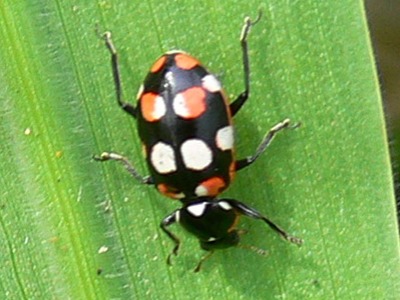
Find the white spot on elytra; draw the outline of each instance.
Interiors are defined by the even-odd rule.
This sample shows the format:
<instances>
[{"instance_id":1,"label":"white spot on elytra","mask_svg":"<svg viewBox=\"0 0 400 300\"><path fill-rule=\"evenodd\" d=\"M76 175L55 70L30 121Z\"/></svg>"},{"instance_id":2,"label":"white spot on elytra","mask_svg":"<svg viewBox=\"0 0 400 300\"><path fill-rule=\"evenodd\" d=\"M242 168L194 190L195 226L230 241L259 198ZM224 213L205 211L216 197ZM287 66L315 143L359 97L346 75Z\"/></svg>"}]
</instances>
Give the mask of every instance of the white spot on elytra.
<instances>
[{"instance_id":1,"label":"white spot on elytra","mask_svg":"<svg viewBox=\"0 0 400 300\"><path fill-rule=\"evenodd\" d=\"M174 97L173 102L173 108L175 113L179 116L186 116L190 114L190 113L187 106L186 107L186 102L184 97L182 94L178 94Z\"/></svg>"},{"instance_id":2,"label":"white spot on elytra","mask_svg":"<svg viewBox=\"0 0 400 300\"><path fill-rule=\"evenodd\" d=\"M166 80L164 82L164 87L166 90L170 89L174 89L175 87L175 79L173 73L170 71L168 71L165 75Z\"/></svg>"},{"instance_id":3,"label":"white spot on elytra","mask_svg":"<svg viewBox=\"0 0 400 300\"><path fill-rule=\"evenodd\" d=\"M157 142L159 143L155 144L151 150L150 157L151 162L156 171L161 174L165 174L173 172L177 170L174 152L172 147L169 145L162 142Z\"/></svg>"},{"instance_id":4,"label":"white spot on elytra","mask_svg":"<svg viewBox=\"0 0 400 300\"><path fill-rule=\"evenodd\" d=\"M210 92L219 92L221 89L221 85L220 83L214 75L210 74L202 78L202 86L207 90Z\"/></svg>"},{"instance_id":5,"label":"white spot on elytra","mask_svg":"<svg viewBox=\"0 0 400 300\"><path fill-rule=\"evenodd\" d=\"M190 205L186 208L188 212L192 215L196 217L198 217L202 216L206 208L207 204L208 203L203 202L195 204L191 205Z\"/></svg>"},{"instance_id":6,"label":"white spot on elytra","mask_svg":"<svg viewBox=\"0 0 400 300\"><path fill-rule=\"evenodd\" d=\"M166 111L166 105L164 99L160 96L159 95L155 98L154 109L152 113L154 119L158 120L162 118L165 115Z\"/></svg>"},{"instance_id":7,"label":"white spot on elytra","mask_svg":"<svg viewBox=\"0 0 400 300\"><path fill-rule=\"evenodd\" d=\"M185 198L185 194L182 192L178 193L177 193L173 195L173 198L176 199L181 199Z\"/></svg>"},{"instance_id":8,"label":"white spot on elytra","mask_svg":"<svg viewBox=\"0 0 400 300\"><path fill-rule=\"evenodd\" d=\"M212 162L212 152L210 148L206 144L206 143L201 140L197 139L189 139L184 142L181 146L181 154L185 165L188 169L197 170L202 170L208 167Z\"/></svg>"},{"instance_id":9,"label":"white spot on elytra","mask_svg":"<svg viewBox=\"0 0 400 300\"><path fill-rule=\"evenodd\" d=\"M208 190L202 185L198 185L200 186L197 186L195 190L195 194L200 197L203 196L208 196Z\"/></svg>"},{"instance_id":10,"label":"white spot on elytra","mask_svg":"<svg viewBox=\"0 0 400 300\"><path fill-rule=\"evenodd\" d=\"M208 242L212 242L218 240L214 237L210 237L207 241Z\"/></svg>"},{"instance_id":11,"label":"white spot on elytra","mask_svg":"<svg viewBox=\"0 0 400 300\"><path fill-rule=\"evenodd\" d=\"M219 149L223 150L223 151L232 149L234 145L234 134L233 127L231 126L227 126L218 130L216 136L216 144Z\"/></svg>"},{"instance_id":12,"label":"white spot on elytra","mask_svg":"<svg viewBox=\"0 0 400 300\"><path fill-rule=\"evenodd\" d=\"M219 201L218 204L218 206L225 210L231 210L232 208L232 207L228 202L224 201Z\"/></svg>"}]
</instances>

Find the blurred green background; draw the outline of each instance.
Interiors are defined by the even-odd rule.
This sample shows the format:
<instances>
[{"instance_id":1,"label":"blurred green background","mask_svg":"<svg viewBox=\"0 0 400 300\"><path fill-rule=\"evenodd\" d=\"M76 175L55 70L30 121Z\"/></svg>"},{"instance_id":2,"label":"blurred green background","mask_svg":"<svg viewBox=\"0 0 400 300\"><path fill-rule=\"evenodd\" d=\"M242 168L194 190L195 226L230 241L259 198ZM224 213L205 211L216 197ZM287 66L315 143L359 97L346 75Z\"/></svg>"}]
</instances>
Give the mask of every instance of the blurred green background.
<instances>
[{"instance_id":1,"label":"blurred green background","mask_svg":"<svg viewBox=\"0 0 400 300\"><path fill-rule=\"evenodd\" d=\"M5 99L0 111L5 113L0 126L4 159L0 159L0 252L0 299L302 299L397 299L400 292L400 269L398 234L392 193L393 189L381 111L381 102L365 24L369 22L375 46L381 84L386 107L393 158L399 158L400 114L396 102L398 91L398 33L399 0L366 0L368 21L364 19L364 0L318 1L251 0L247 1L192 1L166 0L161 8L156 0L98 1L78 0L73 3L58 1L6 1L0 4L0 65L0 99ZM171 245L157 230L160 218L176 207L172 201L164 201L151 189L139 188L117 164L98 165L89 159L92 154L105 150L116 150L130 157L139 157L140 145L131 141L135 127L112 101L111 75L104 46L94 33L95 24L115 32L114 40L120 51L126 95L134 95L149 62L161 52L178 46L192 53L200 53L212 70L223 71L225 84L234 95L243 85L241 76L224 76L241 72L237 38L244 13L255 12L261 1L264 5L266 16L252 36L252 51L266 55L252 55L252 83L255 92L251 103L238 118L240 135L239 154L257 145L257 140L273 122L285 115L304 122L302 128L284 136L270 148L268 157L241 175L228 194L263 208L279 224L307 241L302 248L290 247L265 230L257 234L262 224L243 220L243 227L252 231L246 238L250 245L266 246L271 255L265 260L236 249L219 253L202 273L194 275L190 271L201 254L195 239L185 239L185 250L171 269L164 263Z\"/></svg>"},{"instance_id":2,"label":"blurred green background","mask_svg":"<svg viewBox=\"0 0 400 300\"><path fill-rule=\"evenodd\" d=\"M366 0L366 4L368 19L378 67L378 72L382 90L382 94L385 104L385 108L389 137L391 146L392 162L394 171L398 210L400 211L400 189L398 177L400 162L400 81L400 0Z\"/></svg>"}]
</instances>

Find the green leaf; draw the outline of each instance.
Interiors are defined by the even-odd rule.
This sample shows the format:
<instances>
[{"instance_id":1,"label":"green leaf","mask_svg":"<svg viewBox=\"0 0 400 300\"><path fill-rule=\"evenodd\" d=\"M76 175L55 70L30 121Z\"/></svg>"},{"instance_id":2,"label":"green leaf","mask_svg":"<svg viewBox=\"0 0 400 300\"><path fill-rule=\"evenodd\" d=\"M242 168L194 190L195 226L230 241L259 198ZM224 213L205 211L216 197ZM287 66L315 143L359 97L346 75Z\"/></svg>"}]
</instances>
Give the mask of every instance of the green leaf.
<instances>
[{"instance_id":1,"label":"green leaf","mask_svg":"<svg viewBox=\"0 0 400 300\"><path fill-rule=\"evenodd\" d=\"M238 199L258 209L291 233L304 239L301 249L283 241L261 222L243 220L242 227L250 230L241 242L269 250L267 258L239 248L220 251L207 261L198 275L191 271L203 255L196 240L175 226L174 231L184 240L181 252L170 267L164 262L173 245L159 229L160 220L180 205L159 195L153 188L138 185L118 163L95 163L90 157L108 149L127 155L142 174L146 173L134 121L116 105L108 52L94 30L112 31L115 44L119 50L125 98L133 103L138 88L152 62L164 51L179 48L195 55L223 80L226 89L232 98L243 90L243 80L239 36L244 16L256 17L260 6L258 1L163 1L88 2L80 0L73 5L59 1L18 1L4 0L0 8L0 101L0 135L1 139L0 176L0 297L10 299L368 299L395 299L400 293L399 245L390 161L379 89L362 1L291 1L269 0L262 5L264 17L252 30L250 38L251 77L252 97L236 118L239 158L252 154L266 131L277 122L287 117L303 124L300 128L281 133L264 155L251 167L239 173L235 182L223 195Z\"/></svg>"}]
</instances>

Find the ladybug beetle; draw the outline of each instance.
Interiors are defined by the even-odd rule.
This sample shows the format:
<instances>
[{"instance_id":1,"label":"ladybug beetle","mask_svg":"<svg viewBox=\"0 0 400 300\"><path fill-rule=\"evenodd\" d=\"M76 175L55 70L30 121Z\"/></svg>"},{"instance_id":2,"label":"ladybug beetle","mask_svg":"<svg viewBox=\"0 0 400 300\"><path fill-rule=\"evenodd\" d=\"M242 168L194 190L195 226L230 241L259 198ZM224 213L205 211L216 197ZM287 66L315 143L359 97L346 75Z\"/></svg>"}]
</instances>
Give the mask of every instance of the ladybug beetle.
<instances>
[{"instance_id":1,"label":"ladybug beetle","mask_svg":"<svg viewBox=\"0 0 400 300\"><path fill-rule=\"evenodd\" d=\"M125 157L115 153L105 152L94 158L99 161L116 160L122 162L133 177L142 183L154 186L161 194L180 201L182 206L163 219L160 225L162 229L175 244L173 250L166 261L170 264L172 255L177 255L180 244L179 238L169 230L169 226L178 223L199 239L201 248L210 252L198 262L195 272L199 271L203 262L217 249L226 248L239 245L240 235L245 232L236 228L240 215L264 221L283 238L295 244L301 244L302 240L290 235L256 210L234 199L217 199L216 197L229 186L238 171L252 164L264 151L278 132L286 128L293 128L288 118L271 128L253 155L239 160L235 158L234 128L232 119L249 97L250 84L249 75L249 63L247 39L250 29L261 18L261 12L255 22L246 17L240 38L243 57L244 78L245 90L230 104L218 79L204 67L197 59L182 51L173 51L165 53L153 64L138 93L136 107L123 100L117 51L111 39L111 35L108 31L102 36L110 53L117 100L120 107L137 120L139 134L143 147L150 176L142 177Z\"/></svg>"}]
</instances>

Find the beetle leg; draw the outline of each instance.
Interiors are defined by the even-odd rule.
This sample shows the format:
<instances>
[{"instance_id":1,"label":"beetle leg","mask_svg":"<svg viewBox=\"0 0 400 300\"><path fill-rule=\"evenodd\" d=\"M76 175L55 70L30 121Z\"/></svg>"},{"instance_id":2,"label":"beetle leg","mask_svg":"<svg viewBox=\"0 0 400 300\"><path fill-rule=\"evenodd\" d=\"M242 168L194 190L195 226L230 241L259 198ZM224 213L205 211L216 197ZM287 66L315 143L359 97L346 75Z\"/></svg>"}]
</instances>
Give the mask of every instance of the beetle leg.
<instances>
[{"instance_id":1,"label":"beetle leg","mask_svg":"<svg viewBox=\"0 0 400 300\"><path fill-rule=\"evenodd\" d=\"M136 118L136 108L132 105L124 101L123 101L122 97L121 78L120 74L118 58L118 54L116 49L112 41L110 32L105 32L103 35L104 42L111 55L111 62L114 82L116 95L119 106L125 111L132 116Z\"/></svg>"},{"instance_id":2,"label":"beetle leg","mask_svg":"<svg viewBox=\"0 0 400 300\"><path fill-rule=\"evenodd\" d=\"M174 212L167 216L163 219L160 225L161 228L175 244L175 245L171 253L168 255L167 260L167 264L171 266L171 256L173 255L177 256L178 255L178 251L180 247L180 243L181 243L178 237L170 231L167 227L177 222L177 214L179 214L179 210L175 210Z\"/></svg>"},{"instance_id":3,"label":"beetle leg","mask_svg":"<svg viewBox=\"0 0 400 300\"><path fill-rule=\"evenodd\" d=\"M125 167L130 174L137 180L141 183L144 184L155 184L150 176L144 176L146 177L141 176L129 161L128 159L123 156L119 155L119 154L107 152L103 152L100 156L93 156L93 159L97 161L103 162L104 161L113 160L120 161Z\"/></svg>"},{"instance_id":4,"label":"beetle leg","mask_svg":"<svg viewBox=\"0 0 400 300\"><path fill-rule=\"evenodd\" d=\"M240 170L248 166L258 159L259 157L266 149L270 144L273 139L277 133L284 129L289 128L297 128L300 124L296 124L292 126L290 126L290 119L286 119L281 122L276 124L275 126L271 128L262 141L256 150L255 154L242 159L236 161L236 171Z\"/></svg>"},{"instance_id":5,"label":"beetle leg","mask_svg":"<svg viewBox=\"0 0 400 300\"><path fill-rule=\"evenodd\" d=\"M290 235L271 220L264 216L256 210L255 209L248 206L243 203L233 199L223 199L223 201L225 201L229 203L237 212L248 217L261 220L268 224L269 226L283 238L288 241L295 244L300 245L303 243L303 240L299 238Z\"/></svg>"},{"instance_id":6,"label":"beetle leg","mask_svg":"<svg viewBox=\"0 0 400 300\"><path fill-rule=\"evenodd\" d=\"M254 22L248 17L245 18L240 38L241 47L242 51L242 57L243 65L244 79L245 89L230 105L230 109L232 117L237 113L249 97L250 89L250 70L249 63L248 44L247 40L251 27L257 23L260 19L262 15L261 10L257 18Z\"/></svg>"}]
</instances>

